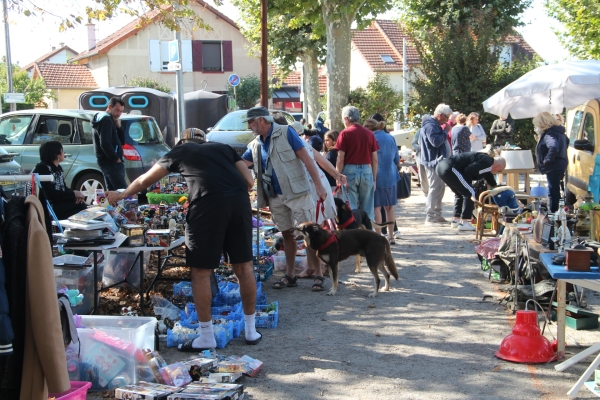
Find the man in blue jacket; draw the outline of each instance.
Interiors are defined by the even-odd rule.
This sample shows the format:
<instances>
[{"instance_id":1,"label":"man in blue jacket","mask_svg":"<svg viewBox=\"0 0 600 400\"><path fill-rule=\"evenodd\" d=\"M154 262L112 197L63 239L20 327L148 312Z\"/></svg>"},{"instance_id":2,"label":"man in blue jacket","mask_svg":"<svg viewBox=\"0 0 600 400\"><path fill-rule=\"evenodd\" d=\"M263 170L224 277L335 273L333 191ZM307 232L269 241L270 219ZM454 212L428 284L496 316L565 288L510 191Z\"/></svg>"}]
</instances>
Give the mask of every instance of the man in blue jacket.
<instances>
[{"instance_id":1,"label":"man in blue jacket","mask_svg":"<svg viewBox=\"0 0 600 400\"><path fill-rule=\"evenodd\" d=\"M112 97L109 102L106 112L101 112L95 115L92 121L93 135L93 142L98 164L103 174L108 190L110 191L127 188L127 184L125 178L125 167L123 161L124 130L122 129L120 118L124 110L124 101L118 97Z\"/></svg>"},{"instance_id":2,"label":"man in blue jacket","mask_svg":"<svg viewBox=\"0 0 600 400\"><path fill-rule=\"evenodd\" d=\"M449 117L452 113L451 108L447 105L442 103L437 106L432 117L423 119L419 141L419 145L421 150L420 158L420 162L425 168L427 176L429 189L427 194L426 205L426 225L433 225L447 222L442 215L442 200L445 190L445 182L436 174L436 167L439 162L450 155L450 148L446 134L440 126L448 122Z\"/></svg>"}]
</instances>

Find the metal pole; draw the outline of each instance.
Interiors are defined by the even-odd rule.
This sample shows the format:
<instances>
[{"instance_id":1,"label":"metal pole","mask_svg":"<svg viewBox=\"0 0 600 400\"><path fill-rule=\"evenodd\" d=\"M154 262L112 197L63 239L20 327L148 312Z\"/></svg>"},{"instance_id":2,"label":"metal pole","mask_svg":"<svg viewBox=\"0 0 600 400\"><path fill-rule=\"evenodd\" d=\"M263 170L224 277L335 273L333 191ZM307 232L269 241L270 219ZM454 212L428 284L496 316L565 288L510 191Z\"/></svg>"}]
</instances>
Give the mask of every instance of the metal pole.
<instances>
[{"instance_id":1,"label":"metal pole","mask_svg":"<svg viewBox=\"0 0 600 400\"><path fill-rule=\"evenodd\" d=\"M184 99L183 78L183 74L182 69L176 70L176 82L177 104L177 125L178 137L181 138L181 134L186 128L186 123L185 106ZM179 30L175 32L175 39L178 43L180 58L179 62L182 64L182 55L181 36ZM174 1L174 8L177 8L177 3ZM178 29L179 29L179 20L178 22Z\"/></svg>"},{"instance_id":2,"label":"metal pole","mask_svg":"<svg viewBox=\"0 0 600 400\"><path fill-rule=\"evenodd\" d=\"M408 70L407 63L406 40L404 37L403 42L403 108L404 118L406 121L408 113L407 94L407 72Z\"/></svg>"},{"instance_id":3,"label":"metal pole","mask_svg":"<svg viewBox=\"0 0 600 400\"><path fill-rule=\"evenodd\" d=\"M261 106L268 107L268 68L267 45L268 38L267 21L267 0L261 0L261 66L260 70L261 82L261 91L260 102Z\"/></svg>"},{"instance_id":4,"label":"metal pole","mask_svg":"<svg viewBox=\"0 0 600 400\"><path fill-rule=\"evenodd\" d=\"M3 6L4 26L5 32L6 54L6 66L7 74L8 90L10 94L14 92L13 84L11 55L10 44L9 28L8 21L7 0L3 0ZM16 111L16 103L9 103L10 107L10 111Z\"/></svg>"},{"instance_id":5,"label":"metal pole","mask_svg":"<svg viewBox=\"0 0 600 400\"><path fill-rule=\"evenodd\" d=\"M308 102L306 97L304 85L305 85L304 73L305 71L304 67L304 63L302 63L301 72L301 95L302 107L303 117L307 122L308 120L308 109L307 111Z\"/></svg>"}]
</instances>

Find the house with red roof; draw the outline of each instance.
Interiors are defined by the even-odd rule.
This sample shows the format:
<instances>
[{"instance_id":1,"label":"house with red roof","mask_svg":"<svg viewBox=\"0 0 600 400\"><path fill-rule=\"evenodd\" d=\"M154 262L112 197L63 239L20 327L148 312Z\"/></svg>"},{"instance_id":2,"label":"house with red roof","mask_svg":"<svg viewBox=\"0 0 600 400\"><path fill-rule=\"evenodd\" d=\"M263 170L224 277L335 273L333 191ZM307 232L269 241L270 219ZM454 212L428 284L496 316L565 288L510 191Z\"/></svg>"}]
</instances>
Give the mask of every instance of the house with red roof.
<instances>
[{"instance_id":1,"label":"house with red roof","mask_svg":"<svg viewBox=\"0 0 600 400\"><path fill-rule=\"evenodd\" d=\"M44 78L47 87L56 95L56 99L44 99L49 109L78 109L79 105L78 100L81 93L92 89L99 88L89 68L85 65L43 62L38 63L34 61L32 71L32 78Z\"/></svg>"},{"instance_id":2,"label":"house with red roof","mask_svg":"<svg viewBox=\"0 0 600 400\"><path fill-rule=\"evenodd\" d=\"M273 103L273 109L280 110L284 110L290 112L302 112L302 105L300 96L301 88L301 70L294 70L288 74L278 88L273 89L272 99ZM319 67L318 73L319 91L320 95L327 93L327 84L326 67ZM271 67L271 76L275 77L279 74L276 68L273 64Z\"/></svg>"},{"instance_id":3,"label":"house with red roof","mask_svg":"<svg viewBox=\"0 0 600 400\"><path fill-rule=\"evenodd\" d=\"M409 93L411 89L410 82L413 78L413 74L418 73L420 62L419 56L415 48L411 43L410 39L397 22L389 20L374 20L368 28L361 30L353 30L351 41L352 46L350 80L351 89L365 86L371 76L376 73L384 74L390 77L391 84L398 91L402 91L403 79L403 44L406 40L406 56L408 87ZM501 50L500 60L504 62L511 62L520 56L532 56L536 53L520 35L516 33L507 37Z\"/></svg>"},{"instance_id":4,"label":"house with red roof","mask_svg":"<svg viewBox=\"0 0 600 400\"><path fill-rule=\"evenodd\" d=\"M51 51L39 57L34 61L26 65L22 68L27 71L29 78L32 78L35 64L40 63L66 64L79 53L63 43L60 43L59 47L55 47L53 46Z\"/></svg>"},{"instance_id":5,"label":"house with red roof","mask_svg":"<svg viewBox=\"0 0 600 400\"><path fill-rule=\"evenodd\" d=\"M160 12L156 10L147 13L144 17L151 22L145 25L138 19L128 24L100 41L95 41L93 25L88 27L88 49L72 59L73 63L87 64L99 87L107 87L125 85L128 79L137 76L153 78L175 89L175 72L168 70L169 59L168 42L174 40L174 32L159 24ZM183 83L184 93L202 89L219 93L225 92L228 87L227 79L233 72L242 77L254 74L258 76L260 71L260 59L248 55L249 42L244 38L235 22L215 8L201 0L192 0L189 6L213 29L209 31L200 29L194 30L183 21L181 32L182 45L180 57L183 74Z\"/></svg>"}]
</instances>

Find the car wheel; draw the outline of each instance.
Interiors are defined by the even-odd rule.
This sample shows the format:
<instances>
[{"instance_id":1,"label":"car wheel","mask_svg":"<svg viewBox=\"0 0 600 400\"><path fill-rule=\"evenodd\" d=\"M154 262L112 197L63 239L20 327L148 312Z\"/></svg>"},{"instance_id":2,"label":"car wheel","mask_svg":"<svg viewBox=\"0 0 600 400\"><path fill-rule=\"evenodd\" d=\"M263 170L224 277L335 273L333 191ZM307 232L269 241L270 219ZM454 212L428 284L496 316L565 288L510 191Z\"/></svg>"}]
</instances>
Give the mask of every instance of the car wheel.
<instances>
[{"instance_id":1,"label":"car wheel","mask_svg":"<svg viewBox=\"0 0 600 400\"><path fill-rule=\"evenodd\" d=\"M564 185L564 197L565 205L573 205L576 203L577 199L575 194L571 192L568 188L568 174L565 178Z\"/></svg>"},{"instance_id":2,"label":"car wheel","mask_svg":"<svg viewBox=\"0 0 600 400\"><path fill-rule=\"evenodd\" d=\"M96 190L105 190L105 184L103 175L99 173L93 172L84 174L77 182L75 186L75 190L81 191L85 197L86 204L91 205L96 195Z\"/></svg>"}]
</instances>

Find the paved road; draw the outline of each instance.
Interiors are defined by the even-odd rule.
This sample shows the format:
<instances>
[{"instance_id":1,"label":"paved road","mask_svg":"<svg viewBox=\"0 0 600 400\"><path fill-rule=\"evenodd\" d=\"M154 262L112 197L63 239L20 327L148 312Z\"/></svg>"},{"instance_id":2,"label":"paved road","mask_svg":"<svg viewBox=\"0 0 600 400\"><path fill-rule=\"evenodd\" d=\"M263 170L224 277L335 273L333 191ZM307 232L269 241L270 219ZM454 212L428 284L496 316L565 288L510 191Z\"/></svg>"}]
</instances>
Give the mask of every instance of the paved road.
<instances>
[{"instance_id":1,"label":"paved road","mask_svg":"<svg viewBox=\"0 0 600 400\"><path fill-rule=\"evenodd\" d=\"M502 339L511 332L514 316L494 300L504 295L483 277L473 249L473 233L459 233L449 227L425 227L422 209L424 197L418 188L413 187L413 196L397 207L398 220L403 236L392 249L399 268L400 281L392 281L392 290L373 299L367 298L373 280L365 265L359 274L354 274L354 259L346 260L341 269L342 284L335 298L309 291L312 281L303 280L298 287L275 290L270 287L275 277L265 286L269 301L278 300L280 307L279 328L263 331L264 337L259 346L247 347L241 338L233 340L221 353L228 354L247 354L265 362L264 371L255 378L246 378L245 382L252 399L543 399L566 398L566 393L588 365L580 364L562 373L554 371L553 364L530 366L505 362L493 357ZM567 329L569 343L587 346L600 341L600 331L575 331ZM181 360L181 355L172 349L161 349L168 362ZM453 196L449 190L444 199L444 214L450 218ZM596 311L600 310L600 298L588 291L587 300ZM553 325L546 334L551 341L557 328ZM493 295L494 301L481 301L484 295ZM584 389L581 398L594 397ZM578 352L579 348L571 347L567 351Z\"/></svg>"}]
</instances>

